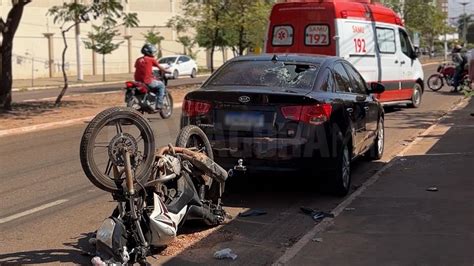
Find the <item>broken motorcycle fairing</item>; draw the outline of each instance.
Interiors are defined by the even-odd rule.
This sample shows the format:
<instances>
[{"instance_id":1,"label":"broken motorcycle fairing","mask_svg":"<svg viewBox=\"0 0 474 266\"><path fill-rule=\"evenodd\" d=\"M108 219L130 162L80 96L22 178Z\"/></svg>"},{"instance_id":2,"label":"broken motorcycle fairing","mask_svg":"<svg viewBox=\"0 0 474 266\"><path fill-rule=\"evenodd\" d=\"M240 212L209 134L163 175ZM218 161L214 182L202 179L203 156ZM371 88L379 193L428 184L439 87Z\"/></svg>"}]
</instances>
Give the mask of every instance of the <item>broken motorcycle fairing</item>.
<instances>
[{"instance_id":1,"label":"broken motorcycle fairing","mask_svg":"<svg viewBox=\"0 0 474 266\"><path fill-rule=\"evenodd\" d=\"M152 156L146 155L153 146L154 137L147 121L134 110L127 108L115 108L111 110L106 110L96 116L86 129L81 142L81 161L84 171L93 184L102 189L111 192L117 206L110 217L104 220L91 242L96 248L96 253L91 262L95 265L120 265L134 263L146 264L146 256L151 255L151 247L166 246L175 238L179 227L187 220L198 220L212 226L218 225L224 222L226 214L222 206L221 199L228 173L211 159L213 149L207 149L206 154L198 147L175 147L171 145L157 149ZM95 158L92 152L103 146L107 147L109 159L104 171L99 169L103 161L93 162ZM205 134L197 128L183 128L183 132L187 132L187 138L200 138L200 143L210 144ZM110 140L106 146L98 131L108 128L114 132L105 134ZM132 126L139 128L128 132L126 128ZM150 169L142 169L140 165L144 165ZM188 134L195 131L194 135ZM184 143L188 143L184 137Z\"/></svg>"}]
</instances>

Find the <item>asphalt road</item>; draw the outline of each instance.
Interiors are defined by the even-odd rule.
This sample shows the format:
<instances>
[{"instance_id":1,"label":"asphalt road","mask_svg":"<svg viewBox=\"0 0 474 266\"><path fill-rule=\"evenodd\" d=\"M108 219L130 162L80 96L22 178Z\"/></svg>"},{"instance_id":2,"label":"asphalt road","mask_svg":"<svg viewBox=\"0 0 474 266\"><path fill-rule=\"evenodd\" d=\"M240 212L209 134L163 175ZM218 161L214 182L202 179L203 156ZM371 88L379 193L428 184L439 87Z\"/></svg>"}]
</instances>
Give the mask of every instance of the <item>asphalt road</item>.
<instances>
[{"instance_id":1,"label":"asphalt road","mask_svg":"<svg viewBox=\"0 0 474 266\"><path fill-rule=\"evenodd\" d=\"M49 89L26 91L19 91L13 92L13 102L20 102L24 101L49 98L58 96L60 89L54 88L56 89ZM68 88L66 95L80 94L91 93L97 93L117 91L121 90L124 86L122 82L121 84L106 85L94 87ZM195 78L179 78L175 80L168 80L168 88L175 86L185 85L190 84L196 84L204 82L208 76L207 75L203 76L199 76Z\"/></svg>"},{"instance_id":2,"label":"asphalt road","mask_svg":"<svg viewBox=\"0 0 474 266\"><path fill-rule=\"evenodd\" d=\"M111 196L94 187L83 174L79 159L79 142L86 123L68 127L0 138L0 176L0 263L11 262L23 264L30 263L45 263L58 264L63 263L86 264L91 260L82 253L90 248L87 240L114 208ZM211 255L220 248L231 247L238 255L238 265L270 264L303 235L315 225L312 219L300 213L299 208L303 206L329 211L337 205L342 199L318 193L316 188L305 186L301 181L305 176L253 176L244 180L234 180L230 183L232 191L225 198L226 209L235 217L242 209L257 208L267 211L267 215L234 219L204 239L194 247L186 249L172 257L161 256L158 260L150 259L152 263L164 263L168 265L177 265L201 263L206 265L229 263L214 260ZM445 88L440 92L425 91L421 108L416 109L396 108L388 109L385 117L386 141L384 160L391 158L406 146L408 142L429 126L463 97L449 94ZM173 142L178 130L180 110L175 110L173 117L168 120L152 119L157 145L163 145ZM358 161L354 164L353 185L355 189L382 166L383 162ZM436 64L425 68L426 78L435 70Z\"/></svg>"}]
</instances>

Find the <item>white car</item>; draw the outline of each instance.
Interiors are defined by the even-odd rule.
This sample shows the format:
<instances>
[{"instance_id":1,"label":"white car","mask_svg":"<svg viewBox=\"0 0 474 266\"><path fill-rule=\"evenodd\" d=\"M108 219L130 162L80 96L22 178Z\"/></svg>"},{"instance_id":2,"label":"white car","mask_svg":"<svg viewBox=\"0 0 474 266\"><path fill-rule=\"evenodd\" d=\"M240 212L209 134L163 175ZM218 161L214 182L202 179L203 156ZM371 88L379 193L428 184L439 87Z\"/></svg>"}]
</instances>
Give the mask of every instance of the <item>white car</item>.
<instances>
[{"instance_id":1,"label":"white car","mask_svg":"<svg viewBox=\"0 0 474 266\"><path fill-rule=\"evenodd\" d=\"M196 63L193 59L186 55L172 55L170 56L163 57L158 60L158 62L161 66L168 69L172 74L165 74L170 78L177 79L179 76L188 75L192 78L195 78L197 74L198 68Z\"/></svg>"}]
</instances>

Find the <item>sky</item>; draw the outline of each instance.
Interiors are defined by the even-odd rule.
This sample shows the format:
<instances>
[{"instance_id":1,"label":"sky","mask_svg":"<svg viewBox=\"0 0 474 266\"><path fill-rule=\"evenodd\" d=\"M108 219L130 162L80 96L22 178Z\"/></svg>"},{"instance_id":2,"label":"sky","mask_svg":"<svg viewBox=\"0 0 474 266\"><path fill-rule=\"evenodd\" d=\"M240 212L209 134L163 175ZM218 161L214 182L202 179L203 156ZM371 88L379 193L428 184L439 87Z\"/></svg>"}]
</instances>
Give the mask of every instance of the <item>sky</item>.
<instances>
[{"instance_id":1,"label":"sky","mask_svg":"<svg viewBox=\"0 0 474 266\"><path fill-rule=\"evenodd\" d=\"M470 3L468 4L467 4L465 9L467 14L474 14L474 0L448 0L448 16L450 20L451 23L456 21L456 19L452 19L450 18L455 18L462 14L463 12L463 6L459 3Z\"/></svg>"}]
</instances>

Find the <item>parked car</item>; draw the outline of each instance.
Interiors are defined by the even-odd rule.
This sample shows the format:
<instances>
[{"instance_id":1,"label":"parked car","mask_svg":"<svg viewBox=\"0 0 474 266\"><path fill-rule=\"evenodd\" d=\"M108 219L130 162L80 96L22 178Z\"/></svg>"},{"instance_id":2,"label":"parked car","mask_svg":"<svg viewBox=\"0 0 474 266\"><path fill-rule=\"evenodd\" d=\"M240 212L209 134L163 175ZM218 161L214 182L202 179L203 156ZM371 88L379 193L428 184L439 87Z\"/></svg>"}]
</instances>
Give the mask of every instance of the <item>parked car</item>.
<instances>
[{"instance_id":1,"label":"parked car","mask_svg":"<svg viewBox=\"0 0 474 266\"><path fill-rule=\"evenodd\" d=\"M168 78L176 79L180 76L188 75L192 78L196 77L198 70L197 64L193 59L186 55L173 55L160 58L158 61L159 64L164 67L169 67L170 74L166 74Z\"/></svg>"},{"instance_id":2,"label":"parked car","mask_svg":"<svg viewBox=\"0 0 474 266\"><path fill-rule=\"evenodd\" d=\"M382 157L384 146L384 114L382 106L372 94L384 92L384 87L379 83L373 83L369 87L357 70L348 62L338 57L307 55L261 55L234 58L218 69L199 89L185 95L181 120L181 127L192 124L200 127L210 139L216 162L226 167L233 166L238 159L242 159L248 171L289 171L302 170L306 173L315 173L304 177L321 176L326 179L334 192L340 195L346 195L349 191L351 179L351 161L362 155L375 160Z\"/></svg>"}]
</instances>

